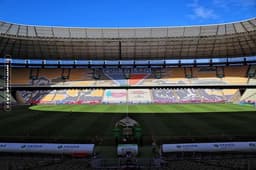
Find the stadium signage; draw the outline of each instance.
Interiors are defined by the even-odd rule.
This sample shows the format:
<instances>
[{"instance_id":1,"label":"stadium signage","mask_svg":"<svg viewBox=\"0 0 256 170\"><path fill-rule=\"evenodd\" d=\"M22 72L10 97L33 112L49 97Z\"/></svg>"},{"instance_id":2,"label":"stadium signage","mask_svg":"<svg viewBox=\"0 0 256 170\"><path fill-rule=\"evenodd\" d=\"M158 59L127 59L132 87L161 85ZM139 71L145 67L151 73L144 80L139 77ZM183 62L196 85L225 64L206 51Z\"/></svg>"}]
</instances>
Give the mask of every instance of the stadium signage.
<instances>
[{"instance_id":1,"label":"stadium signage","mask_svg":"<svg viewBox=\"0 0 256 170\"><path fill-rule=\"evenodd\" d=\"M5 98L4 105L4 111L11 111L11 86L10 88L11 81L10 83L11 79L10 77L11 69L11 60L8 55L5 59L6 63L5 61L4 68L4 74L3 72L4 78L4 100Z\"/></svg>"},{"instance_id":2,"label":"stadium signage","mask_svg":"<svg viewBox=\"0 0 256 170\"><path fill-rule=\"evenodd\" d=\"M180 148L197 148L199 146L197 145L193 145L195 144L191 145L178 145L175 147Z\"/></svg>"},{"instance_id":3,"label":"stadium signage","mask_svg":"<svg viewBox=\"0 0 256 170\"><path fill-rule=\"evenodd\" d=\"M21 153L34 153L53 154L75 154L79 153L80 154L84 154L91 155L94 151L94 144L53 144L47 143L43 144L37 143L0 143L0 152L4 152Z\"/></svg>"},{"instance_id":4,"label":"stadium signage","mask_svg":"<svg viewBox=\"0 0 256 170\"><path fill-rule=\"evenodd\" d=\"M254 143L249 143L249 147L256 148L256 142Z\"/></svg>"},{"instance_id":5,"label":"stadium signage","mask_svg":"<svg viewBox=\"0 0 256 170\"><path fill-rule=\"evenodd\" d=\"M6 144L0 144L0 148L5 148L6 146Z\"/></svg>"},{"instance_id":6,"label":"stadium signage","mask_svg":"<svg viewBox=\"0 0 256 170\"><path fill-rule=\"evenodd\" d=\"M256 150L256 142L224 142L220 143L197 143L171 144L163 144L162 147L162 151L163 153L176 152L220 152L224 151L231 152L255 152Z\"/></svg>"}]
</instances>

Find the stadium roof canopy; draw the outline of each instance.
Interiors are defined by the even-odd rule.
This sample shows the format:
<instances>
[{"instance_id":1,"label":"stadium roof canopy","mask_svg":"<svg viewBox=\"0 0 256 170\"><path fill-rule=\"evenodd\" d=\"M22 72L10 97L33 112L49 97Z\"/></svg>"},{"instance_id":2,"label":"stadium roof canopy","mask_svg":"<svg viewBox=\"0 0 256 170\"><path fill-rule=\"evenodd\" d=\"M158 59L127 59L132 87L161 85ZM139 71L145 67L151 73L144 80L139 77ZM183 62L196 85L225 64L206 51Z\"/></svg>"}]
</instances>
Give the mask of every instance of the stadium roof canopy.
<instances>
[{"instance_id":1,"label":"stadium roof canopy","mask_svg":"<svg viewBox=\"0 0 256 170\"><path fill-rule=\"evenodd\" d=\"M12 58L57 59L103 59L107 60L122 59L169 59L227 57L248 56L256 54L256 17L245 21L223 24L199 26L173 27L145 28L77 28L38 26L23 25L4 22L0 22L0 57L9 54Z\"/></svg>"}]
</instances>

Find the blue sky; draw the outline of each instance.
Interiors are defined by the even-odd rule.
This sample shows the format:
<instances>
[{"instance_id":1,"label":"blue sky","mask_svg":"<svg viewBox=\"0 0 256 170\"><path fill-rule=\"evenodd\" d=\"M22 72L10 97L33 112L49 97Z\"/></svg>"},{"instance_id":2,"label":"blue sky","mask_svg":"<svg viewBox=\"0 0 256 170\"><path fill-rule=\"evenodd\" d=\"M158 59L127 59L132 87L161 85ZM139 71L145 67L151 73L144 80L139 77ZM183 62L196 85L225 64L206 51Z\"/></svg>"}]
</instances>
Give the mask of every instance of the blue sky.
<instances>
[{"instance_id":1,"label":"blue sky","mask_svg":"<svg viewBox=\"0 0 256 170\"><path fill-rule=\"evenodd\" d=\"M246 19L256 17L256 0L173 0L93 0L89 1L85 0L8 0L0 0L0 20L24 24L38 25L61 26L92 27L145 27L194 25L211 24L237 21Z\"/></svg>"}]
</instances>

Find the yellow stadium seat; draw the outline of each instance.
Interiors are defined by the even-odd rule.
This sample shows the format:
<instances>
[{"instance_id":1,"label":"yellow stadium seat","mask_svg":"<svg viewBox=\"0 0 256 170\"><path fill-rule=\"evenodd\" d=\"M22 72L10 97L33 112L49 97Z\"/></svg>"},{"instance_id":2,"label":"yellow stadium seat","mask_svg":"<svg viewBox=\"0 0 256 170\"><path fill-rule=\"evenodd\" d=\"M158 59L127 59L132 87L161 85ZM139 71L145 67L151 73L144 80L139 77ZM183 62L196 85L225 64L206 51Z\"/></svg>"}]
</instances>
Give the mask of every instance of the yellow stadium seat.
<instances>
[{"instance_id":1,"label":"yellow stadium seat","mask_svg":"<svg viewBox=\"0 0 256 170\"><path fill-rule=\"evenodd\" d=\"M12 69L11 72L11 83L14 84L29 84L30 81L29 76L29 69L21 68L14 68L16 69Z\"/></svg>"}]
</instances>

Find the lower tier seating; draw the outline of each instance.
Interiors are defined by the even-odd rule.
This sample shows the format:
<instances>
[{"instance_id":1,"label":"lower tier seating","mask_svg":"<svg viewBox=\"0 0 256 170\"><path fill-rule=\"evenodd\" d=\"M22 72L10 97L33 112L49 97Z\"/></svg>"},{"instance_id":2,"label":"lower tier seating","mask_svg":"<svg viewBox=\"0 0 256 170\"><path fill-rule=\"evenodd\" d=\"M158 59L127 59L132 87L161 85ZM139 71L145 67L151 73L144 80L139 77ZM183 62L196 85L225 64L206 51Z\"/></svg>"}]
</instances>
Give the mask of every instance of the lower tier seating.
<instances>
[{"instance_id":1,"label":"lower tier seating","mask_svg":"<svg viewBox=\"0 0 256 170\"><path fill-rule=\"evenodd\" d=\"M16 91L16 97L19 103L36 104L98 104L96 103L115 104L128 103L132 104L145 103L213 103L230 102L234 102L240 99L240 93L238 89L223 89L225 90L217 89L178 89L162 88L152 89L153 90L147 89L105 89L107 90L99 89L84 89L80 90L76 89L62 90L50 90L22 91ZM252 93L248 91L243 95L242 101L254 100L256 92Z\"/></svg>"}]
</instances>

